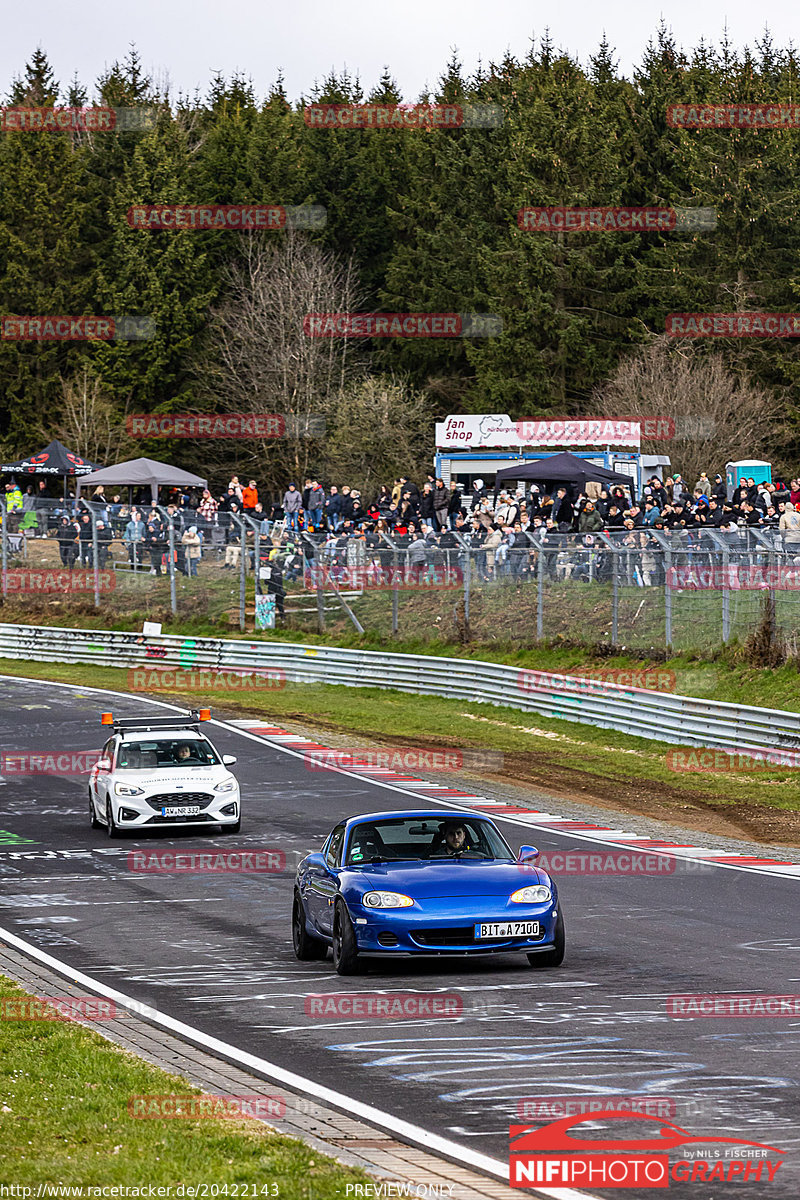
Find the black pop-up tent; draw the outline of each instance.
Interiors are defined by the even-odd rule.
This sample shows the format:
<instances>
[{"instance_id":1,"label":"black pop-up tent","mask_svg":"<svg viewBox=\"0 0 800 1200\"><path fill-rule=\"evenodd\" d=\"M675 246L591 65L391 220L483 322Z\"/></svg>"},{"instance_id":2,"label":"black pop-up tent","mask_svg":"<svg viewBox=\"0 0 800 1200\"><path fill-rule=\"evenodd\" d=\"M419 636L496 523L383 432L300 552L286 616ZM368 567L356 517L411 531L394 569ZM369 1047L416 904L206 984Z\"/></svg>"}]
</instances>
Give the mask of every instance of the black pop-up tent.
<instances>
[{"instance_id":1,"label":"black pop-up tent","mask_svg":"<svg viewBox=\"0 0 800 1200\"><path fill-rule=\"evenodd\" d=\"M570 486L582 491L588 481L599 482L605 486L620 485L630 488L633 497L633 481L629 476L617 473L568 452L564 452L542 459L523 462L516 466L505 468L497 472L495 483L495 497L501 489L503 484L521 481Z\"/></svg>"},{"instance_id":2,"label":"black pop-up tent","mask_svg":"<svg viewBox=\"0 0 800 1200\"><path fill-rule=\"evenodd\" d=\"M66 497L66 481L68 477L79 477L98 470L96 464L92 464L82 457L70 451L58 440L55 439L42 451L13 463L0 465L0 472L24 476L45 475L62 476L64 480L64 493Z\"/></svg>"},{"instance_id":3,"label":"black pop-up tent","mask_svg":"<svg viewBox=\"0 0 800 1200\"><path fill-rule=\"evenodd\" d=\"M192 486L207 487L207 480L172 465L145 458L139 458L94 471L77 481L77 495L80 495L81 488L93 488L100 485L111 488L122 487L150 486L152 503L157 503L159 487L187 487Z\"/></svg>"}]
</instances>

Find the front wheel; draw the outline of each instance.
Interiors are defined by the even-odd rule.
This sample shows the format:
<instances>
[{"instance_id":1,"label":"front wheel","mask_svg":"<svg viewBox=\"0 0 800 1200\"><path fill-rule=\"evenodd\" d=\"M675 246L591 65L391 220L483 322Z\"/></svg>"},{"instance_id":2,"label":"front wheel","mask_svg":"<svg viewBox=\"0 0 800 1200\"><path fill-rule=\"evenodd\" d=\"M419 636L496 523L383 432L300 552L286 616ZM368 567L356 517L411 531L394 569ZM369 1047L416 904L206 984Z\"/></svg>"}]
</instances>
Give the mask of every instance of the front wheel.
<instances>
[{"instance_id":1,"label":"front wheel","mask_svg":"<svg viewBox=\"0 0 800 1200\"><path fill-rule=\"evenodd\" d=\"M95 808L91 793L89 795L90 821L90 828L95 829L100 828L101 824L97 817Z\"/></svg>"},{"instance_id":2,"label":"front wheel","mask_svg":"<svg viewBox=\"0 0 800 1200\"><path fill-rule=\"evenodd\" d=\"M232 824L225 824L221 826L221 830L223 833L238 834L241 829L241 818Z\"/></svg>"},{"instance_id":3,"label":"front wheel","mask_svg":"<svg viewBox=\"0 0 800 1200\"><path fill-rule=\"evenodd\" d=\"M297 959L301 961L317 961L327 958L327 944L309 934L306 927L304 911L300 897L295 893L292 912L292 936L294 952Z\"/></svg>"},{"instance_id":4,"label":"front wheel","mask_svg":"<svg viewBox=\"0 0 800 1200\"><path fill-rule=\"evenodd\" d=\"M120 831L114 820L112 805L110 798L106 801L106 831L109 838L114 838L119 836Z\"/></svg>"},{"instance_id":5,"label":"front wheel","mask_svg":"<svg viewBox=\"0 0 800 1200\"><path fill-rule=\"evenodd\" d=\"M341 976L349 976L358 974L360 969L355 932L346 905L340 900L336 905L334 915L332 937L333 962L336 972Z\"/></svg>"},{"instance_id":6,"label":"front wheel","mask_svg":"<svg viewBox=\"0 0 800 1200\"><path fill-rule=\"evenodd\" d=\"M563 914L560 909L556 921L554 944L553 948L547 951L532 953L527 955L530 967L542 969L558 967L562 964L565 953L565 927Z\"/></svg>"}]
</instances>

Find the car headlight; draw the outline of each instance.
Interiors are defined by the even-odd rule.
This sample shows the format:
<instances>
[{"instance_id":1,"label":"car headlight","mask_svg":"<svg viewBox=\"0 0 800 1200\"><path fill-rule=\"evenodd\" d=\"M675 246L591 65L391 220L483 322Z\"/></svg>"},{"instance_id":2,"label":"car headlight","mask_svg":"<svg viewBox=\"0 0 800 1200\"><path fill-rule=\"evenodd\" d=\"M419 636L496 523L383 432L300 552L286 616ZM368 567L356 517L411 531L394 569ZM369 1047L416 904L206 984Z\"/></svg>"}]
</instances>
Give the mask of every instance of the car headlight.
<instances>
[{"instance_id":1,"label":"car headlight","mask_svg":"<svg viewBox=\"0 0 800 1200\"><path fill-rule=\"evenodd\" d=\"M550 888L544 885L534 885L521 888L513 893L510 897L510 902L523 904L532 903L542 903L549 902L552 898L552 893Z\"/></svg>"},{"instance_id":2,"label":"car headlight","mask_svg":"<svg viewBox=\"0 0 800 1200\"><path fill-rule=\"evenodd\" d=\"M373 891L365 894L362 899L363 905L368 908L377 909L405 908L413 905L413 899L403 894L384 891Z\"/></svg>"},{"instance_id":3,"label":"car headlight","mask_svg":"<svg viewBox=\"0 0 800 1200\"><path fill-rule=\"evenodd\" d=\"M234 790L237 786L236 780L232 778L215 786L213 790L217 792L228 792Z\"/></svg>"},{"instance_id":4,"label":"car headlight","mask_svg":"<svg viewBox=\"0 0 800 1200\"><path fill-rule=\"evenodd\" d=\"M117 782L114 788L115 794L123 796L129 796L144 795L144 789L136 786L122 784Z\"/></svg>"}]
</instances>

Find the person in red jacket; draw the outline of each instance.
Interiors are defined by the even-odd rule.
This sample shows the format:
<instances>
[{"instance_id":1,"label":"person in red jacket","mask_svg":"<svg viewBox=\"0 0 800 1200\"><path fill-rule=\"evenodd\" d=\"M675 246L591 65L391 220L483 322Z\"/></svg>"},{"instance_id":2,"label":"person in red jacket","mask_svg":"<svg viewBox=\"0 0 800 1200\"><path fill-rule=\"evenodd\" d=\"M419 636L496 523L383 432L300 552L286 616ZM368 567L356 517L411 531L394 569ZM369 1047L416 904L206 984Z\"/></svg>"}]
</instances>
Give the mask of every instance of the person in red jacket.
<instances>
[{"instance_id":1,"label":"person in red jacket","mask_svg":"<svg viewBox=\"0 0 800 1200\"><path fill-rule=\"evenodd\" d=\"M242 498L243 508L245 512L252 512L258 502L258 493L255 480L250 480L249 485L242 489Z\"/></svg>"}]
</instances>

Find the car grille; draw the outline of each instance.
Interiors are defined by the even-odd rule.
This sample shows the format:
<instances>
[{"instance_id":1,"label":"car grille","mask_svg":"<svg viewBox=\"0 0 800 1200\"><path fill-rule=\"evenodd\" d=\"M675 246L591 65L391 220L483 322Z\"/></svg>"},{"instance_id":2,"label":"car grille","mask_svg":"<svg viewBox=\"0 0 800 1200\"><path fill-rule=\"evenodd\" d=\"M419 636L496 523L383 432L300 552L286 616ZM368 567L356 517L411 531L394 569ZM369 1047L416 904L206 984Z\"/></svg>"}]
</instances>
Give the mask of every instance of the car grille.
<instances>
[{"instance_id":1,"label":"car grille","mask_svg":"<svg viewBox=\"0 0 800 1200\"><path fill-rule=\"evenodd\" d=\"M544 937L545 931L542 926L539 939L520 939L516 938L502 939L475 939L474 934L474 925L463 927L447 927L416 930L411 933L412 940L421 946L481 948L486 949L497 946L527 940L533 941L540 940Z\"/></svg>"},{"instance_id":2,"label":"car grille","mask_svg":"<svg viewBox=\"0 0 800 1200\"><path fill-rule=\"evenodd\" d=\"M158 812L163 807L192 805L206 808L213 801L213 796L207 793L193 792L176 792L172 793L165 793L147 797L147 804Z\"/></svg>"},{"instance_id":3,"label":"car grille","mask_svg":"<svg viewBox=\"0 0 800 1200\"><path fill-rule=\"evenodd\" d=\"M210 814L206 813L193 814L195 815L185 816L159 815L148 818L145 824L149 826L153 825L183 823L218 823Z\"/></svg>"}]
</instances>

